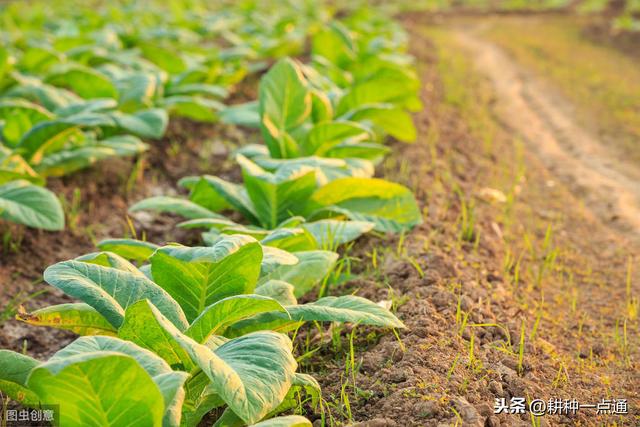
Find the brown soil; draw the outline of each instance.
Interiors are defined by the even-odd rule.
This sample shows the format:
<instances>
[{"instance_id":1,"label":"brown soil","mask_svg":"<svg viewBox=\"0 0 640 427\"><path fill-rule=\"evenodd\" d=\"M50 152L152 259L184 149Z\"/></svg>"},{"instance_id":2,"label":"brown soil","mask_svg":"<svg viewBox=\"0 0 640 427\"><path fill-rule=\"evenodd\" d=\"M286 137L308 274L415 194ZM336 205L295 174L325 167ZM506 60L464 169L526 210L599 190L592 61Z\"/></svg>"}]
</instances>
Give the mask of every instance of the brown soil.
<instances>
[{"instance_id":1,"label":"brown soil","mask_svg":"<svg viewBox=\"0 0 640 427\"><path fill-rule=\"evenodd\" d=\"M490 79L498 97L497 111L502 123L524 138L528 145L557 176L566 181L574 191L582 194L590 209L606 222L613 221L623 232L640 235L640 171L635 166L620 162L605 143L585 129L585 125L577 122L567 102L544 86L542 82L519 66L495 45L479 39L474 31L468 27L456 33L460 42L473 56L478 69Z\"/></svg>"},{"instance_id":2,"label":"brown soil","mask_svg":"<svg viewBox=\"0 0 640 427\"><path fill-rule=\"evenodd\" d=\"M500 176L517 177L518 150L515 140L528 138L532 127L554 139L561 130L537 116L549 106L543 103L520 115L511 110L512 121L496 120L499 125L490 152L483 151L481 142L456 109L443 106L442 76L436 75L437 51L421 30L423 22L415 16L404 21L412 36L412 52L419 60L426 110L417 117L421 138L415 145L394 145L395 162L387 170L387 177L412 186L427 215L425 223L405 237L402 256L397 255L398 238L366 240L353 255L359 260L361 277L334 293L354 292L377 301L388 300L390 287L400 305L397 312L408 328L400 333L401 342L391 335L360 327L355 336L355 359L359 369L354 381L344 370L348 360L350 329L342 331L342 355L336 356L335 345L322 347L303 367L320 378L334 421L347 422L350 413L340 396L343 384L347 382L352 420L366 426L453 425L476 426L531 426L531 415L492 414L495 398L576 399L582 404L596 404L604 398L628 398L630 415L596 415L595 409L582 409L575 415L552 415L535 420L542 425L637 425L640 420L640 376L637 369L639 341L637 320L628 323L626 345L620 344L627 305L625 274L628 257L638 253L638 246L610 225L611 221L584 207L582 196L601 189L589 182L582 193L574 191L571 183L564 186L558 170L547 167L548 158L535 147L536 139L527 142L523 156L527 174L513 186L516 199L510 209L512 222L506 223L504 205L483 201L483 188ZM461 203L456 188L475 200L477 244L460 240ZM499 85L509 85L509 69L504 81L479 82L481 88L494 94L488 104L499 106L509 95ZM388 247L379 270L368 267L373 249ZM514 280L516 266L503 267L508 253L520 257L519 278ZM545 274L541 274L543 259L557 249L557 259ZM552 244L544 247L547 226L553 227ZM522 324L524 329L523 363L519 363ZM472 55L482 56L486 52L474 45ZM312 341L321 339L315 330L308 332ZM405 158L409 170L396 166ZM638 295L637 272L632 293ZM421 273L408 259L418 263Z\"/></svg>"}]
</instances>

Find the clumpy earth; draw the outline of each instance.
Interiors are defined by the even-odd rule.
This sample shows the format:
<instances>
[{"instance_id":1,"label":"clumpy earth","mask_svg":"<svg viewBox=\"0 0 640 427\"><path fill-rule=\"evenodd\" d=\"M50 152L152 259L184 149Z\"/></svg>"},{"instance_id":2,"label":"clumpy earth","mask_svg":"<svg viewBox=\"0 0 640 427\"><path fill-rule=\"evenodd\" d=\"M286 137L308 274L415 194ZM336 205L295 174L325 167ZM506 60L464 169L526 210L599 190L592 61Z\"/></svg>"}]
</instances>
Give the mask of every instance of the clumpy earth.
<instances>
[{"instance_id":1,"label":"clumpy earth","mask_svg":"<svg viewBox=\"0 0 640 427\"><path fill-rule=\"evenodd\" d=\"M637 265L637 235L621 232L615 220L586 208L571 179L565 181L540 158L528 141L494 111L500 101L492 84L474 68L472 53L455 43L455 33L440 28L426 30L423 18L406 18L423 82L425 110L416 117L421 137L414 145L395 144L394 155L380 171L387 177L411 186L425 213L425 223L404 237L369 238L351 253L360 276L335 293L353 292L377 301L390 302L407 326L398 336L364 328L340 330L341 345L324 346L302 365L321 379L326 401L324 419L366 426L444 425L485 426L575 425L638 425L640 397L638 362L638 274L632 267ZM595 409L584 408L574 413L534 417L530 414L494 414L495 399L505 398L508 405L512 397L527 399L575 399L581 404L596 404L604 399L627 399L629 415L597 415ZM311 339L320 340L318 332L310 329ZM349 344L353 338L353 363Z\"/></svg>"},{"instance_id":2,"label":"clumpy earth","mask_svg":"<svg viewBox=\"0 0 640 427\"><path fill-rule=\"evenodd\" d=\"M407 327L396 332L358 326L307 325L296 334L295 345L301 371L314 374L323 387L322 404L314 408L304 400L296 410L311 418L315 425L404 426L639 425L640 421L638 298L640 250L637 235L595 202L583 203L583 195L589 192L540 153L518 114L504 114L504 97L478 63L478 53L460 40L460 24L447 20L437 23L424 14L404 17L423 84L424 111L414 117L420 134L416 144L393 143L393 154L379 167L378 174L412 187L424 213L424 223L404 236L367 236L344 251L343 276L330 282L329 294L355 293L390 307ZM218 125L201 125L173 120L168 137L151 143L150 152L139 159L104 162L89 170L51 183L51 188L66 198L69 229L58 234L8 227L0 263L1 299L0 345L44 359L73 339L73 334L27 326L11 319L22 303L28 310L69 300L40 280L45 266L95 250L95 242L107 237L138 236L157 243L172 241L196 244L198 236L175 229L176 218L144 214L128 219L126 207L145 196L181 193L175 182L185 175L207 173L238 179L238 172L227 157L236 145L257 140L255 134ZM529 414L494 414L495 400L575 399L582 404L595 404L604 399L628 399L628 415L597 415L595 409L584 408L574 413L536 417ZM569 115L572 125L580 126L579 120ZM549 125L551 137L558 131Z\"/></svg>"}]
</instances>

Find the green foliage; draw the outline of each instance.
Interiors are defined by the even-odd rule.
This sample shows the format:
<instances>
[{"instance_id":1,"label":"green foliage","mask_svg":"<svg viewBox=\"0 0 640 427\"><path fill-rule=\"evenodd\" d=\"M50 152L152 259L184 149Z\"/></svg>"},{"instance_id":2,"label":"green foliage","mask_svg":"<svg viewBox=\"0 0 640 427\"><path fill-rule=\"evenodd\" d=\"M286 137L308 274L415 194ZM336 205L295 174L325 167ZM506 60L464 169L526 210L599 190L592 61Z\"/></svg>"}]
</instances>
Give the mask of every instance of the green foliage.
<instances>
[{"instance_id":1,"label":"green foliage","mask_svg":"<svg viewBox=\"0 0 640 427\"><path fill-rule=\"evenodd\" d=\"M13 181L0 186L0 217L18 223L33 227L49 230L61 230L64 226L64 214L59 201L52 192L44 188L39 187L21 179L20 181Z\"/></svg>"},{"instance_id":2,"label":"green foliage","mask_svg":"<svg viewBox=\"0 0 640 427\"><path fill-rule=\"evenodd\" d=\"M44 362L0 349L0 390L27 407L43 403L60 404L61 425L109 425L196 426L215 409L217 426L310 426L310 421L298 416L276 416L297 406L300 393L305 393L313 407L319 404L320 388L314 377L298 373L289 333L305 322L346 322L384 328L403 328L404 324L382 305L354 295L326 297L300 305L297 300L327 282L339 265L337 249L370 231L403 232L422 222L418 205L409 188L373 177L376 166L391 149L384 144L387 135L406 142L416 138L410 113L422 107L417 95L420 86L400 27L366 14L355 14L340 22L330 20L326 10L312 2L297 2L273 8L253 2L244 6L169 3L156 10L134 2L125 8L90 11L83 6L67 15L36 6L27 14L9 4L2 12L7 27L0 34L7 43L0 51L0 213L6 218L42 228L57 229L64 223L61 211L48 206L56 199L39 186L50 176L62 176L109 157L137 155L148 147L141 139L162 138L170 116L205 122L221 121L259 128L265 144L242 146L234 156L242 172L242 184L212 176L188 177L179 182L190 191L189 198L158 196L135 203L129 211L151 210L176 214L188 219L179 227L204 229L204 246L161 245L127 238L102 240L100 251L52 265L43 272L45 281L80 302L55 305L16 315L24 323L68 330L82 336ZM221 102L246 74L263 70L272 58L277 60L260 81L257 101L227 107ZM306 65L292 58L302 53L311 33L311 61ZM231 210L241 214L231 219L224 215Z\"/></svg>"}]
</instances>

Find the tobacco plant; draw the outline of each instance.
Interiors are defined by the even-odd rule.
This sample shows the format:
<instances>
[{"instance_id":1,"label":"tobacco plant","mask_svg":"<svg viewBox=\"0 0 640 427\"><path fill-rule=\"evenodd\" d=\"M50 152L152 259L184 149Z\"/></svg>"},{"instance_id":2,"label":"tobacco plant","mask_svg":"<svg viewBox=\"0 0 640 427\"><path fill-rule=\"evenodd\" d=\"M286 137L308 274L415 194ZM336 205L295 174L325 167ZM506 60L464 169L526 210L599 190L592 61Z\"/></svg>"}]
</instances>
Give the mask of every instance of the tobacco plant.
<instances>
[{"instance_id":1,"label":"tobacco plant","mask_svg":"<svg viewBox=\"0 0 640 427\"><path fill-rule=\"evenodd\" d=\"M154 336L164 343L166 349L182 356L180 367L171 366L162 356L137 345L133 342L110 336L82 336L56 353L47 362L40 362L28 356L0 349L0 387L7 396L28 407L38 408L42 404L59 406L55 425L72 426L140 425L173 427L197 425L203 415L211 409L227 407L216 425L237 426L252 424L288 408L288 397L305 387L317 395L317 383L309 377L295 372L297 364L291 354L291 341L284 335L272 332L260 332L206 346L197 344L168 324L161 330L166 336ZM275 425L311 425L301 417L273 419ZM159 315L146 299L132 306L141 309L137 313ZM256 425L270 425L268 420Z\"/></svg>"},{"instance_id":2,"label":"tobacco plant","mask_svg":"<svg viewBox=\"0 0 640 427\"><path fill-rule=\"evenodd\" d=\"M225 219L218 212L229 209L239 212L250 224L269 230L275 229L285 221L298 215L310 220L330 218L342 218L373 223L376 230L387 232L397 232L411 228L421 222L421 215L411 191L404 186L380 179L351 177L337 178L323 185L328 180L322 168L296 163L287 163L277 168L272 174L240 154L236 158L241 165L244 185L235 184L213 176L186 178L180 183L191 189L190 200L163 196L149 198L135 204L129 210L133 212L145 209L175 213L190 219Z\"/></svg>"},{"instance_id":3,"label":"tobacco plant","mask_svg":"<svg viewBox=\"0 0 640 427\"><path fill-rule=\"evenodd\" d=\"M30 313L21 313L18 318L30 324L60 328L88 336L75 341L101 347L103 342L113 343L125 340L150 351L179 373L184 395L179 407L172 407L167 424L196 425L208 411L227 406L220 425L252 423L288 408L292 401L288 394L298 392L300 388L318 394L318 386L312 378L295 372L296 364L291 355L291 343L285 336L272 331L284 332L294 330L305 321L351 322L382 327L403 327L402 323L389 311L370 301L356 296L328 297L299 306L296 299L312 289L331 270L338 254L321 250L290 253L262 245L249 235L222 236L212 247L156 246L149 243L127 240L106 241L100 245L115 252L98 252L50 266L43 275L47 282L82 302L45 307ZM138 268L116 252L135 260L149 262ZM73 401L82 408L88 403L85 396ZM67 403L51 394L46 396L65 407ZM22 385L31 387L31 378L23 380Z\"/></svg>"}]
</instances>

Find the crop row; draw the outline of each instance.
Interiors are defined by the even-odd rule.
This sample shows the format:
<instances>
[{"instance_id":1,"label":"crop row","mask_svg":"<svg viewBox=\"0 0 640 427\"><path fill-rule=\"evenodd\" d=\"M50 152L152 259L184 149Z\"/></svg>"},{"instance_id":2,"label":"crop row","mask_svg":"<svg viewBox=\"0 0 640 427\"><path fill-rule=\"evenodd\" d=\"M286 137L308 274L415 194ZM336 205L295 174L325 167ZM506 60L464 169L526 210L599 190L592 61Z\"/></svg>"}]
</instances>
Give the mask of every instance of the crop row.
<instances>
[{"instance_id":1,"label":"crop row","mask_svg":"<svg viewBox=\"0 0 640 427\"><path fill-rule=\"evenodd\" d=\"M389 136L411 142L416 136L410 113L423 108L418 97L419 84L403 31L387 18L363 10L339 21L323 17L324 9L309 9L309 15L284 7L284 29L267 28L274 37L259 40L265 50L241 55L243 66L256 69L255 58L282 57L261 78L256 101L230 107L221 106L208 110L223 122L259 129L265 144L243 146L233 156L242 171L242 182L232 182L213 176L186 177L179 183L189 191L188 198L162 196L145 199L131 206L130 211L149 210L180 215L186 219L178 227L202 229L203 246L163 245L132 239L109 239L98 243L100 251L52 265L43 272L45 281L80 302L50 306L17 317L26 323L69 330L82 336L43 362L15 352L0 349L0 390L23 405L60 404L59 424L65 426L146 425L197 426L207 414L219 426L307 426L311 423L301 416L277 416L304 403L319 409L320 387L312 376L298 372L289 335L308 322L343 322L385 328L404 328L402 322L384 306L355 295L326 296L328 283L340 274L339 248L372 230L385 233L405 232L421 222L421 214L411 190L401 185L374 177L375 167L390 150L384 143ZM136 119L142 114L179 114L192 110L166 109L168 96L161 95L141 109L123 110L99 111L95 114ZM241 38L243 28L253 42L259 8L238 11L240 19L227 39ZM285 56L299 51L310 37L310 59L306 64ZM153 66L175 67L177 53L167 48L169 59L156 59ZM183 70L165 80L162 95L179 85ZM176 40L182 28L168 26L163 30ZM181 43L182 53L201 45L192 40ZM132 129L118 128L126 134L95 139L131 138ZM103 62L88 62L83 70L93 73ZM315 19L323 25L309 25L310 32L294 30ZM205 32L218 21L205 19L199 33ZM300 304L299 298L320 295L316 301ZM190 85L211 85L217 82L188 80ZM95 133L103 137L106 127L101 123ZM138 43L135 51L151 57Z\"/></svg>"},{"instance_id":2,"label":"crop row","mask_svg":"<svg viewBox=\"0 0 640 427\"><path fill-rule=\"evenodd\" d=\"M172 12L140 2L94 10L87 6L62 2L53 7L51 2L32 3L28 8L18 2L1 7L0 49L0 218L50 231L64 228L64 215L56 197L42 186L47 177L65 175L109 157L135 155L148 148L139 138L156 139L164 136L169 116L186 117L197 121L214 122L225 107L222 102L232 86L250 73L258 71L265 66L265 59L300 53L307 35L321 20L323 9L301 4L283 4L270 11L269 5L248 4L247 8L226 6L209 12L193 2L176 3Z\"/></svg>"}]
</instances>

